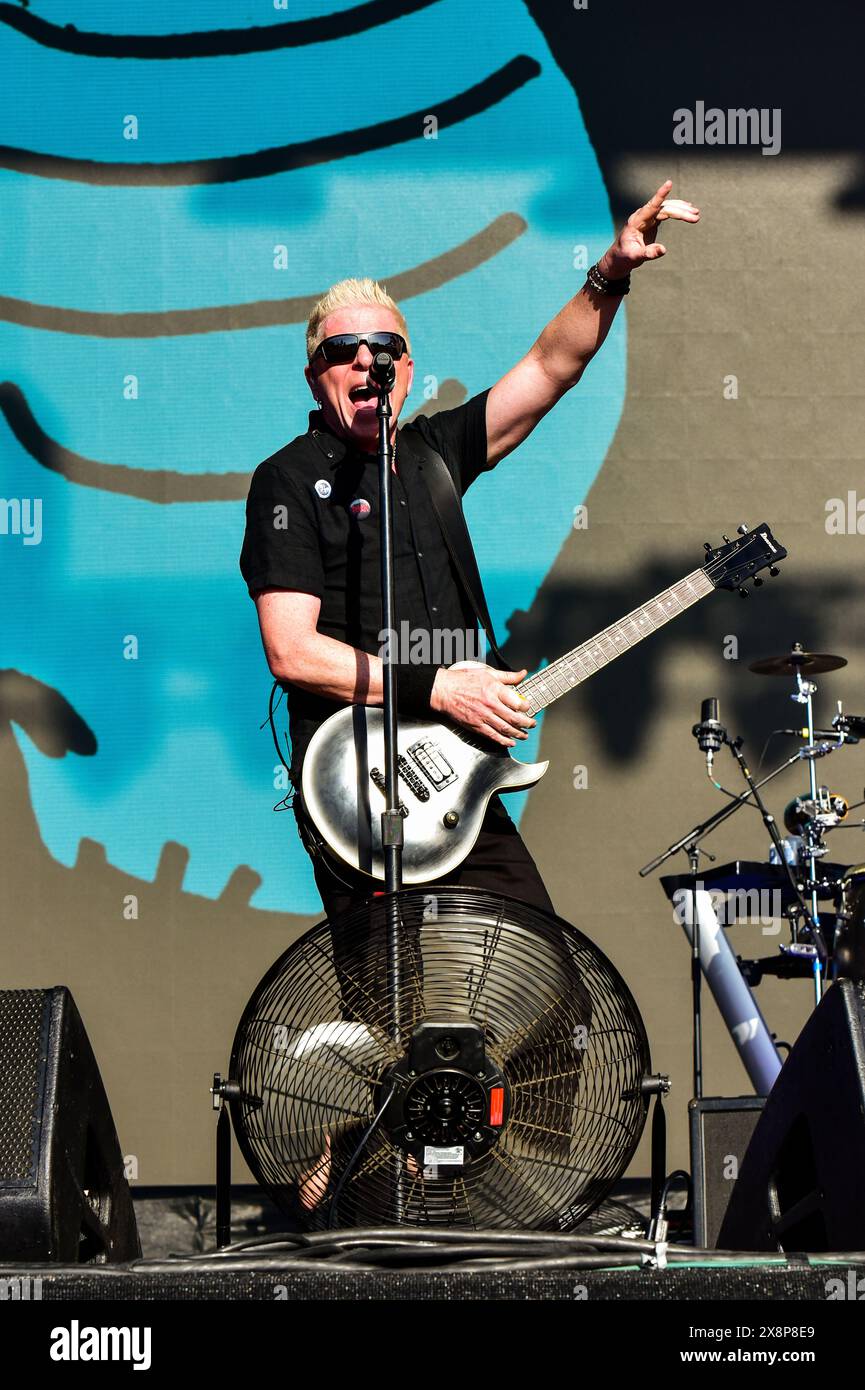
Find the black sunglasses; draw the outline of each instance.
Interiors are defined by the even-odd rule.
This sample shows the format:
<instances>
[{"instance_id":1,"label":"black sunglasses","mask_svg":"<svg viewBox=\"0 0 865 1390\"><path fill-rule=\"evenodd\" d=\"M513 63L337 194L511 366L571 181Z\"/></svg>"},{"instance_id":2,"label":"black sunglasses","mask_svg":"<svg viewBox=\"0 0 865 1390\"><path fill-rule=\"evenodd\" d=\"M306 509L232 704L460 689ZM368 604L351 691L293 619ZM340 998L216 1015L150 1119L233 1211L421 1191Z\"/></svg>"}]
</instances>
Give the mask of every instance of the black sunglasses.
<instances>
[{"instance_id":1,"label":"black sunglasses","mask_svg":"<svg viewBox=\"0 0 865 1390\"><path fill-rule=\"evenodd\" d=\"M344 333L324 338L313 354L311 361L320 353L328 364L345 364L354 360L361 344L365 344L373 355L379 352L387 352L395 359L399 359L407 350L406 340L396 332L382 331L363 335Z\"/></svg>"}]
</instances>

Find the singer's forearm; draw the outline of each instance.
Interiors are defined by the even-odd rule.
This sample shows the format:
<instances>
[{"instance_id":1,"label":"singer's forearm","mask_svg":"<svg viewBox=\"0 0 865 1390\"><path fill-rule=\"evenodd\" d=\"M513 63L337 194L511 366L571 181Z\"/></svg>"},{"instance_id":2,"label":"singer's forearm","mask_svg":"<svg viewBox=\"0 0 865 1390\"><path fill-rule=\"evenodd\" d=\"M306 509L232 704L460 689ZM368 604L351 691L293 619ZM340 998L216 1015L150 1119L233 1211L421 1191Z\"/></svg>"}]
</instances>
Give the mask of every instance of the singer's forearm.
<instances>
[{"instance_id":1,"label":"singer's forearm","mask_svg":"<svg viewBox=\"0 0 865 1390\"><path fill-rule=\"evenodd\" d=\"M294 644L282 654L267 653L271 670L276 677L308 691L336 701L377 705L383 703L383 676L381 659L320 633L299 644Z\"/></svg>"}]
</instances>

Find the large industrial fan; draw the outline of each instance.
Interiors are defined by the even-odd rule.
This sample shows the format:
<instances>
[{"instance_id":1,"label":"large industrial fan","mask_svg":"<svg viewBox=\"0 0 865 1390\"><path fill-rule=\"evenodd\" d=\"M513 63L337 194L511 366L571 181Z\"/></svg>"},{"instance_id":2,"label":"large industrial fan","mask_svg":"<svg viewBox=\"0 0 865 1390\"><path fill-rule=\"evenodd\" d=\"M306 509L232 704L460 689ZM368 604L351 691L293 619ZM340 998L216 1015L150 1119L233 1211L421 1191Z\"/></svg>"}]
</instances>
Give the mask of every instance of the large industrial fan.
<instances>
[{"instance_id":1,"label":"large industrial fan","mask_svg":"<svg viewBox=\"0 0 865 1390\"><path fill-rule=\"evenodd\" d=\"M238 1026L231 1057L231 1114L238 1141L249 1168L280 1206L311 1228L401 1224L483 1228L573 1229L600 1203L626 1168L642 1132L648 1103L643 1082L650 1069L648 1041L636 1004L619 974L599 949L566 921L500 895L469 889L443 888L374 896L366 905L309 930L280 957L257 987Z\"/></svg>"}]
</instances>

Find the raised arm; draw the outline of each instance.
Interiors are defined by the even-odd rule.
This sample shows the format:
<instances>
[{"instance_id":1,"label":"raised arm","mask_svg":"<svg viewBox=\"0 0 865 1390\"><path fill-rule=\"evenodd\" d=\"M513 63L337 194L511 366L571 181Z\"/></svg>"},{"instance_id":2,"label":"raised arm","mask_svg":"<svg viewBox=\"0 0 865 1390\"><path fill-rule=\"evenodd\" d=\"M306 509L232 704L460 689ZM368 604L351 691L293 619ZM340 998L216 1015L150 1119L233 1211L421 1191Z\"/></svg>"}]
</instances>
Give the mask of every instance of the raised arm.
<instances>
[{"instance_id":1,"label":"raised arm","mask_svg":"<svg viewBox=\"0 0 865 1390\"><path fill-rule=\"evenodd\" d=\"M524 358L493 386L487 398L486 417L488 446L487 465L491 467L519 445L560 398L578 382L589 361L603 344L622 298L594 289L587 283L547 325ZM648 202L631 215L614 243L597 264L601 275L610 280L620 280L647 261L666 255L666 248L656 240L658 226L662 220L673 219L692 223L699 221L700 211L689 203L667 197L673 183L667 179Z\"/></svg>"}]
</instances>

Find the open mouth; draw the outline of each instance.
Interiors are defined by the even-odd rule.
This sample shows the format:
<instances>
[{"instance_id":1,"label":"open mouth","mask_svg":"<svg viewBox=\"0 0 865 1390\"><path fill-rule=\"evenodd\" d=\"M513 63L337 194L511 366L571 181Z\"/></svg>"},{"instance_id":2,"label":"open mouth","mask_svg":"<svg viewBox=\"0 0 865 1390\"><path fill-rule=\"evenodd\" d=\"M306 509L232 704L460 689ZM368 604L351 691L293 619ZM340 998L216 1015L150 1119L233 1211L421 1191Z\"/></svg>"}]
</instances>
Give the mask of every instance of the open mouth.
<instances>
[{"instance_id":1,"label":"open mouth","mask_svg":"<svg viewBox=\"0 0 865 1390\"><path fill-rule=\"evenodd\" d=\"M350 389L349 398L353 404L373 402L377 399L377 394L372 388L367 385L360 385Z\"/></svg>"}]
</instances>

